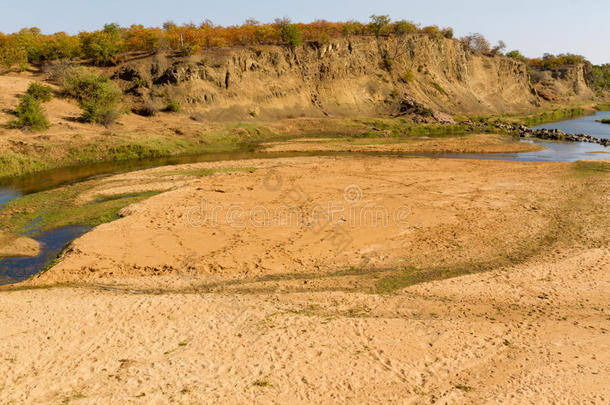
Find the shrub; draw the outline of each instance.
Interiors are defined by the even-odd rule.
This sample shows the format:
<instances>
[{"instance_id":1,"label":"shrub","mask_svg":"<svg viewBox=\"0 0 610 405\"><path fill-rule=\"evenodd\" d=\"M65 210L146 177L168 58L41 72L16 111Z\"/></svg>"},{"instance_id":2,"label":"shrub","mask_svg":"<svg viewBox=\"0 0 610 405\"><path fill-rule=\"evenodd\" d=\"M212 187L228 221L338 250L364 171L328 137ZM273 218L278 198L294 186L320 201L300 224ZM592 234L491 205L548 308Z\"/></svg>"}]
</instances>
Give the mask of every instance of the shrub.
<instances>
[{"instance_id":1,"label":"shrub","mask_svg":"<svg viewBox=\"0 0 610 405\"><path fill-rule=\"evenodd\" d=\"M393 31L395 35L399 35L399 36L408 34L413 33L417 31L417 27L416 25L405 20L401 20L393 23Z\"/></svg>"},{"instance_id":2,"label":"shrub","mask_svg":"<svg viewBox=\"0 0 610 405\"><path fill-rule=\"evenodd\" d=\"M152 100L147 100L141 108L135 111L137 113L140 115L145 116L153 116L157 115L160 110L160 109L157 103L156 103Z\"/></svg>"},{"instance_id":3,"label":"shrub","mask_svg":"<svg viewBox=\"0 0 610 405\"><path fill-rule=\"evenodd\" d=\"M514 50L507 53L506 56L520 61L526 61L526 59L518 50Z\"/></svg>"},{"instance_id":4,"label":"shrub","mask_svg":"<svg viewBox=\"0 0 610 405\"><path fill-rule=\"evenodd\" d=\"M401 74L399 78L399 80L406 84L410 83L415 79L413 71L410 69Z\"/></svg>"},{"instance_id":5,"label":"shrub","mask_svg":"<svg viewBox=\"0 0 610 405\"><path fill-rule=\"evenodd\" d=\"M492 48L491 53L495 55L497 54L501 54L506 48L506 45L504 41L500 40L499 40L497 44L497 45Z\"/></svg>"},{"instance_id":6,"label":"shrub","mask_svg":"<svg viewBox=\"0 0 610 405\"><path fill-rule=\"evenodd\" d=\"M290 19L285 18L283 19L276 19L275 25L280 30L281 36L282 41L286 43L292 47L296 47L302 43L302 35L300 30L298 26L291 23Z\"/></svg>"},{"instance_id":7,"label":"shrub","mask_svg":"<svg viewBox=\"0 0 610 405\"><path fill-rule=\"evenodd\" d=\"M393 68L394 61L388 56L384 56L381 63L381 68L389 72L391 72Z\"/></svg>"},{"instance_id":8,"label":"shrub","mask_svg":"<svg viewBox=\"0 0 610 405\"><path fill-rule=\"evenodd\" d=\"M133 87L137 89L140 88L148 88L149 86L148 82L145 80L139 77L135 77L132 79Z\"/></svg>"},{"instance_id":9,"label":"shrub","mask_svg":"<svg viewBox=\"0 0 610 405\"><path fill-rule=\"evenodd\" d=\"M114 122L120 115L119 100L120 102L121 92L107 77L98 75L94 71L78 68L67 72L64 82L63 93L78 100L83 112L81 117L84 122L97 123L107 126Z\"/></svg>"},{"instance_id":10,"label":"shrub","mask_svg":"<svg viewBox=\"0 0 610 405\"><path fill-rule=\"evenodd\" d=\"M482 34L478 33L474 33L460 39L461 42L468 48L476 52L486 53L490 51L491 47L489 42L485 38Z\"/></svg>"},{"instance_id":11,"label":"shrub","mask_svg":"<svg viewBox=\"0 0 610 405\"><path fill-rule=\"evenodd\" d=\"M41 105L42 101L38 99L34 96L26 93L21 100L15 111L17 119L10 122L8 126L12 128L29 128L33 130L41 131L47 129L50 125L46 117L45 116Z\"/></svg>"},{"instance_id":12,"label":"shrub","mask_svg":"<svg viewBox=\"0 0 610 405\"><path fill-rule=\"evenodd\" d=\"M167 104L165 108L165 111L170 112L179 112L181 108L180 104L174 100L170 100Z\"/></svg>"},{"instance_id":13,"label":"shrub","mask_svg":"<svg viewBox=\"0 0 610 405\"><path fill-rule=\"evenodd\" d=\"M26 93L26 95L29 95L42 102L49 102L52 98L53 91L51 87L35 82L30 84Z\"/></svg>"},{"instance_id":14,"label":"shrub","mask_svg":"<svg viewBox=\"0 0 610 405\"><path fill-rule=\"evenodd\" d=\"M442 36L448 39L452 39L454 37L454 33L453 29L448 27L449 28L443 28L441 31Z\"/></svg>"},{"instance_id":15,"label":"shrub","mask_svg":"<svg viewBox=\"0 0 610 405\"><path fill-rule=\"evenodd\" d=\"M438 38L442 37L442 34L438 26L434 25L430 26L429 26L422 28L422 32L434 38Z\"/></svg>"}]
</instances>

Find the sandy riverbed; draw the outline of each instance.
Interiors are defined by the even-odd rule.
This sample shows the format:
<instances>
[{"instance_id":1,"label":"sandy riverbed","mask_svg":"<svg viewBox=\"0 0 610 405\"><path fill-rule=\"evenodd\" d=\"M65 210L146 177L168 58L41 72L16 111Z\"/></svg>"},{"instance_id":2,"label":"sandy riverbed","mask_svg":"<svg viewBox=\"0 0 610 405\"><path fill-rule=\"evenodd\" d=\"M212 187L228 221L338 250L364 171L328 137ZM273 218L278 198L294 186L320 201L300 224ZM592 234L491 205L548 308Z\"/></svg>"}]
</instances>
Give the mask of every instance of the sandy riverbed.
<instances>
[{"instance_id":1,"label":"sandy riverbed","mask_svg":"<svg viewBox=\"0 0 610 405\"><path fill-rule=\"evenodd\" d=\"M176 177L160 177L163 168L105 178L91 194L112 194L155 187L169 191L124 210L124 219L101 226L75 242L58 266L25 284L0 291L0 354L0 387L2 402L149 403L294 403L362 403L583 402L604 403L609 400L610 352L609 322L610 296L607 199L608 176L577 172L570 163L523 163L430 159L352 158L299 158L229 163L257 169L193 179L182 172L223 164L202 164L173 168ZM252 213L274 212L287 205L295 215L292 223L266 223ZM369 206L382 207L377 221L351 221L352 214ZM310 221L316 206L333 207L332 220ZM206 222L201 207L218 207L217 223ZM404 222L395 220L395 212L405 212ZM227 221L227 211L242 214Z\"/></svg>"}]
</instances>

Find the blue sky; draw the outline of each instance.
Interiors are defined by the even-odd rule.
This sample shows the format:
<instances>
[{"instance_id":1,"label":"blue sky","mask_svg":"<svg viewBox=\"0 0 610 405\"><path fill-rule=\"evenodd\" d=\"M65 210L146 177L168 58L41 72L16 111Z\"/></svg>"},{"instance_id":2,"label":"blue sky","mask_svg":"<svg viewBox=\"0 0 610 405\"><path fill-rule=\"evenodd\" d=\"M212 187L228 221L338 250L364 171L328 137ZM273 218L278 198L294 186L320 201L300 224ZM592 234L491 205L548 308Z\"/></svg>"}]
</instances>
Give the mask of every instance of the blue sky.
<instances>
[{"instance_id":1,"label":"blue sky","mask_svg":"<svg viewBox=\"0 0 610 405\"><path fill-rule=\"evenodd\" d=\"M37 26L47 33L62 31L73 33L100 28L104 23L115 22L126 26L136 23L148 26L160 26L164 21L172 20L178 23L199 22L209 18L217 24L228 25L238 24L251 17L267 23L277 17L289 17L296 21L308 22L317 19L340 21L352 19L366 21L371 14L389 14L394 19L405 19L426 25L452 26L459 36L474 32L480 32L493 42L502 39L508 44L509 49L518 49L528 56L540 56L545 52L557 53L568 52L583 54L596 64L610 62L610 0L365 0L338 1L320 0L247 1L243 0L208 1L186 0L154 0L142 1L120 0L91 1L83 0L0 0L0 32L13 32L25 26Z\"/></svg>"}]
</instances>

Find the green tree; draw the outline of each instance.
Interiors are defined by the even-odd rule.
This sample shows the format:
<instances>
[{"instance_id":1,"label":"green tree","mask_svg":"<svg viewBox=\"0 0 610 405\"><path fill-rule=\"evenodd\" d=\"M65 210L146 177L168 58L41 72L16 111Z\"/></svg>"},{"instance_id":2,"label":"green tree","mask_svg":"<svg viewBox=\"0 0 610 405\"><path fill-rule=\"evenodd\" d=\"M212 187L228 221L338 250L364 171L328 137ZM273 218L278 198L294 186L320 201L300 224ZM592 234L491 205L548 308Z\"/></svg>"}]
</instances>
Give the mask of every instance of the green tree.
<instances>
[{"instance_id":1,"label":"green tree","mask_svg":"<svg viewBox=\"0 0 610 405\"><path fill-rule=\"evenodd\" d=\"M123 42L120 27L116 23L104 25L104 30L91 33L83 32L80 35L84 56L92 59L94 64L104 66L109 65L115 62L114 57L120 53L123 47Z\"/></svg>"},{"instance_id":2,"label":"green tree","mask_svg":"<svg viewBox=\"0 0 610 405\"><path fill-rule=\"evenodd\" d=\"M387 29L391 21L390 17L387 15L376 15L374 14L370 16L371 21L369 25L370 29L375 35L377 37L387 32Z\"/></svg>"},{"instance_id":3,"label":"green tree","mask_svg":"<svg viewBox=\"0 0 610 405\"><path fill-rule=\"evenodd\" d=\"M278 29L279 29L282 41L289 44L293 48L301 44L302 42L302 35L300 29L297 24L292 24L289 18L284 18L282 19L276 19L275 24Z\"/></svg>"}]
</instances>

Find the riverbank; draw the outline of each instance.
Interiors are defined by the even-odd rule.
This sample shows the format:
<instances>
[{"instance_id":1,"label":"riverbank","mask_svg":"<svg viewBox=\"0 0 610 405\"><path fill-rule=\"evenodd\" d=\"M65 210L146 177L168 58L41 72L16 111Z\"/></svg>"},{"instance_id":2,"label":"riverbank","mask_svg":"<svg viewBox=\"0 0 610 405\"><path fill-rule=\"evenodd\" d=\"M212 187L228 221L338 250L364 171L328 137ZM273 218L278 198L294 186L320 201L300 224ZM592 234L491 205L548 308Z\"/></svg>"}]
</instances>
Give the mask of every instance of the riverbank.
<instances>
[{"instance_id":1,"label":"riverbank","mask_svg":"<svg viewBox=\"0 0 610 405\"><path fill-rule=\"evenodd\" d=\"M415 123L411 120L421 121L422 117L373 118L359 117L289 118L265 121L252 117L248 120L239 122L211 121L201 114L159 112L156 116L144 117L134 114L122 115L118 123L110 128L79 122L80 110L73 100L56 98L45 105L51 128L43 132L25 132L15 129L0 128L0 182L7 177L23 176L59 168L100 163L211 153L231 153L256 150L263 143L313 138L364 139L386 139L397 142L418 142L431 137L437 139L476 133L495 133L518 134L498 128L497 123L511 123L527 125L585 114L594 106L590 104L575 106L550 106L538 111L521 114L471 117L456 117L457 121L477 122L476 126L465 124ZM17 104L20 96L36 76L21 76L1 77L0 122L12 120L10 112ZM506 142L501 152L522 152L517 143ZM461 151L444 148L441 152ZM485 152L485 149L471 150L471 152ZM429 116L422 121L434 121Z\"/></svg>"}]
</instances>

